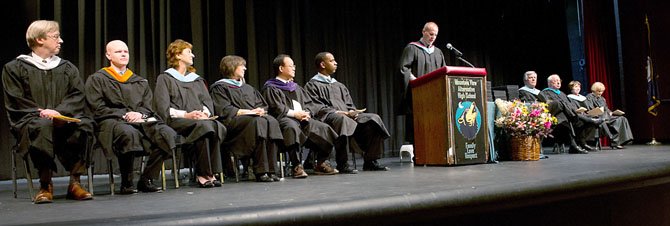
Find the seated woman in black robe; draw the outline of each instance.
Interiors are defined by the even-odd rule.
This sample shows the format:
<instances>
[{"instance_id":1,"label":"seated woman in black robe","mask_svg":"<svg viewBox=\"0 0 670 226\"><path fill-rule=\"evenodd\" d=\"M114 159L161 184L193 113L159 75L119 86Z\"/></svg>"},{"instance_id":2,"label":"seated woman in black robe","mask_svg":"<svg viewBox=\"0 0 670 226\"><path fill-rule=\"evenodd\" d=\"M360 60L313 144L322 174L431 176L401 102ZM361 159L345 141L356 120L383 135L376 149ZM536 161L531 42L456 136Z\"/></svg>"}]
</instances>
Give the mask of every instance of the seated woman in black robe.
<instances>
[{"instance_id":1,"label":"seated woman in black robe","mask_svg":"<svg viewBox=\"0 0 670 226\"><path fill-rule=\"evenodd\" d=\"M568 97L578 108L582 108L587 110L591 110L597 107L587 100L587 98L581 94L581 83L578 81L571 81L568 85L571 92ZM599 132L602 131L609 136L611 136L608 128L605 123L602 123L597 126L589 125L591 126L585 126L579 133L580 138L586 141L594 141L600 137ZM589 117L594 118L603 118L602 114L601 116L593 116L589 115ZM594 148L589 146L591 150L597 150ZM580 114L585 115L585 112L581 112Z\"/></svg>"},{"instance_id":2,"label":"seated woman in black robe","mask_svg":"<svg viewBox=\"0 0 670 226\"><path fill-rule=\"evenodd\" d=\"M630 126L626 117L622 115L614 115L612 111L608 107L606 100L602 95L605 90L604 84L599 82L595 82L591 87L592 93L589 93L586 97L587 101L596 107L604 107L604 117L606 120L607 126L611 132L611 134L608 134L611 142L610 146L614 149L623 149L623 145L633 141L633 137L632 132Z\"/></svg>"},{"instance_id":3,"label":"seated woman in black robe","mask_svg":"<svg viewBox=\"0 0 670 226\"><path fill-rule=\"evenodd\" d=\"M222 186L221 182L214 177L214 172L222 172L220 148L221 143L225 137L225 127L219 122L210 118L213 110L213 103L204 79L195 73L195 68L192 66L193 62L192 45L178 38L169 45L166 52L169 69L158 75L154 95L154 103L158 114L165 120L168 125L174 129L181 135L185 137L184 143L193 144L196 163L195 170L198 185L205 188Z\"/></svg>"},{"instance_id":4,"label":"seated woman in black robe","mask_svg":"<svg viewBox=\"0 0 670 226\"><path fill-rule=\"evenodd\" d=\"M260 182L266 182L279 181L275 174L275 167L277 156L277 143L283 139L278 121L273 117L267 114L267 104L260 93L251 86L244 83L244 74L246 70L246 61L241 57L232 55L223 57L220 63L219 69L224 78L216 82L211 86L210 93L214 103L215 115L219 116L218 120L224 123L228 131L224 144L230 152L240 157L251 156L254 163L253 170L256 175L256 180Z\"/></svg>"}]
</instances>

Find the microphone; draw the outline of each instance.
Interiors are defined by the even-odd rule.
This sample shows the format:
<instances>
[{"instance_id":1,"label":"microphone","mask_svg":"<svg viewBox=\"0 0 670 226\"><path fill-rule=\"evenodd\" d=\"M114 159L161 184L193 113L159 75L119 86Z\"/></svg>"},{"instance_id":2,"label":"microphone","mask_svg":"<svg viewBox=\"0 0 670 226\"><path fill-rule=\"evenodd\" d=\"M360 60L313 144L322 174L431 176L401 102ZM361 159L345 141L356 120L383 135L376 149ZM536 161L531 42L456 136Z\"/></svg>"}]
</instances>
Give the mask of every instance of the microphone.
<instances>
[{"instance_id":1,"label":"microphone","mask_svg":"<svg viewBox=\"0 0 670 226\"><path fill-rule=\"evenodd\" d=\"M461 52L454 47L453 46L451 43L447 43L446 47L447 49L452 51L457 57L461 57L463 55L462 52Z\"/></svg>"}]
</instances>

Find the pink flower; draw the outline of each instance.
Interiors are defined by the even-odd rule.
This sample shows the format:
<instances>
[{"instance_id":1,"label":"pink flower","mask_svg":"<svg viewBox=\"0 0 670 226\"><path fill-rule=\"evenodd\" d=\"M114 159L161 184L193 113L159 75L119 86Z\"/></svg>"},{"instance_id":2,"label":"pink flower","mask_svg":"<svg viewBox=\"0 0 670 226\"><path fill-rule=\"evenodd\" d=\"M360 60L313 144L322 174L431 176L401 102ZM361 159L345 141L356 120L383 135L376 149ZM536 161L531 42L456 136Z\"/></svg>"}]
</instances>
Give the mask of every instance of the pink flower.
<instances>
[{"instance_id":1,"label":"pink flower","mask_svg":"<svg viewBox=\"0 0 670 226\"><path fill-rule=\"evenodd\" d=\"M536 116L540 115L541 111L538 109L534 109L530 114L529 116L534 117L538 117Z\"/></svg>"}]
</instances>

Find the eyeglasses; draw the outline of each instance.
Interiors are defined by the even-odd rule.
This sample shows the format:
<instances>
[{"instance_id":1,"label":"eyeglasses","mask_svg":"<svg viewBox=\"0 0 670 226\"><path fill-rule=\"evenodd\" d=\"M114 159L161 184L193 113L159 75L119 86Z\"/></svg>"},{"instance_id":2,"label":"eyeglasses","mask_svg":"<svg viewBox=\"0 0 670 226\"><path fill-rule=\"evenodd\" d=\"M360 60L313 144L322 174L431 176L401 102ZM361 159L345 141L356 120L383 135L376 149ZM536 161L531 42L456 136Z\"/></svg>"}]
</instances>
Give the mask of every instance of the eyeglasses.
<instances>
[{"instance_id":1,"label":"eyeglasses","mask_svg":"<svg viewBox=\"0 0 670 226\"><path fill-rule=\"evenodd\" d=\"M54 35L47 35L47 37L52 38L55 40L59 40L61 37L61 35L60 34L56 34Z\"/></svg>"}]
</instances>

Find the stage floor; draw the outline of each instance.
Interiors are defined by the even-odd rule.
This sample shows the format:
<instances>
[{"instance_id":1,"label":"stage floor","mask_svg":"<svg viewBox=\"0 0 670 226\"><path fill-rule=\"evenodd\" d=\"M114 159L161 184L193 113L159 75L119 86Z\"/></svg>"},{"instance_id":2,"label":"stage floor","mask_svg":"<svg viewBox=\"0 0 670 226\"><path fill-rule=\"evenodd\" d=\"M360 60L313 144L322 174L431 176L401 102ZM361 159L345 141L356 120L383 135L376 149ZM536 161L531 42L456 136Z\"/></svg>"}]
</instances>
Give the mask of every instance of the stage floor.
<instances>
[{"instance_id":1,"label":"stage floor","mask_svg":"<svg viewBox=\"0 0 670 226\"><path fill-rule=\"evenodd\" d=\"M118 225L139 224L159 225L212 224L221 225L298 224L303 225L326 224L362 224L410 224L429 221L418 221L403 216L434 215L423 220L508 209L616 192L648 186L670 183L670 146L654 146L634 145L622 150L605 150L584 155L568 154L548 154L549 158L538 161L502 161L496 164L485 164L450 167L414 166L406 161L401 163L398 158L386 158L381 160L392 169L386 172L372 172L362 171L356 175L310 176L306 179L287 179L281 182L265 183L245 181L238 183L226 181L222 188L203 189L192 186L183 186L177 190L169 181L167 191L160 193L141 193L133 195L109 195L107 176L96 175L94 201L74 201L65 199L68 178L63 177L54 179L55 201L51 204L35 205L30 201L25 180L19 179L19 198L13 198L11 181L0 181L0 224L101 225L108 224ZM120 180L117 175L117 192ZM359 158L359 170L363 161Z\"/></svg>"}]
</instances>

